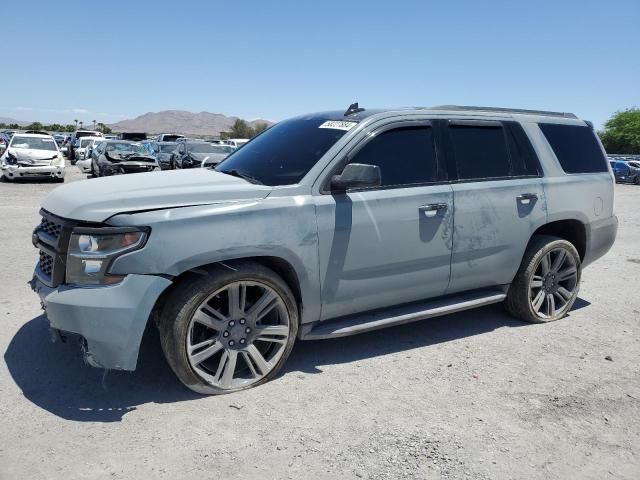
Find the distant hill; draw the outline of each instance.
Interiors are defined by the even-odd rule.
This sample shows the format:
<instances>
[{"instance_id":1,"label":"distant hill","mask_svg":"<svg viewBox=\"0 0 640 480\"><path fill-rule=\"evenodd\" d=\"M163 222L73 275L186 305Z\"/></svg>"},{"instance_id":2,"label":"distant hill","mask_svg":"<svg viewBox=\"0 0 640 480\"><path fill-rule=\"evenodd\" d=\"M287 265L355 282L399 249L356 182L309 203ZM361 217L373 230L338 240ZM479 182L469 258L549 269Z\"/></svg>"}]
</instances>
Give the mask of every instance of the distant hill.
<instances>
[{"instance_id":1,"label":"distant hill","mask_svg":"<svg viewBox=\"0 0 640 480\"><path fill-rule=\"evenodd\" d=\"M0 117L0 123L7 124L28 125L32 122L23 121L12 118L6 117Z\"/></svg>"},{"instance_id":2,"label":"distant hill","mask_svg":"<svg viewBox=\"0 0 640 480\"><path fill-rule=\"evenodd\" d=\"M109 126L114 132L146 132L151 134L162 133L179 133L187 135L195 135L218 136L220 132L229 130L238 118L233 116L228 117L222 114L206 112L193 113L188 111L168 110L155 113L150 112L132 119L120 121ZM258 123L274 124L266 120L254 120L246 123L253 127Z\"/></svg>"}]
</instances>

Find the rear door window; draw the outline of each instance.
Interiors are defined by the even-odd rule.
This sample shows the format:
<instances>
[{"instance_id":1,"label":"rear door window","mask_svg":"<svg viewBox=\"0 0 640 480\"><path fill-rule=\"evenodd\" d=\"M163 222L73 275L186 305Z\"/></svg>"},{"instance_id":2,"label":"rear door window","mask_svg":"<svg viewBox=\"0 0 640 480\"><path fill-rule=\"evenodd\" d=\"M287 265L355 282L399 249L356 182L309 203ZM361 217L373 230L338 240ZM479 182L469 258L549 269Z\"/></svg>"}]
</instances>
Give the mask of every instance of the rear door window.
<instances>
[{"instance_id":1,"label":"rear door window","mask_svg":"<svg viewBox=\"0 0 640 480\"><path fill-rule=\"evenodd\" d=\"M504 129L501 125L492 126L453 123L449 129L458 176L459 180L468 180L506 178L512 176L508 147Z\"/></svg>"},{"instance_id":2,"label":"rear door window","mask_svg":"<svg viewBox=\"0 0 640 480\"><path fill-rule=\"evenodd\" d=\"M595 132L587 126L542 123L538 125L554 152L563 170L567 173L592 173L607 172L606 158L595 136Z\"/></svg>"}]
</instances>

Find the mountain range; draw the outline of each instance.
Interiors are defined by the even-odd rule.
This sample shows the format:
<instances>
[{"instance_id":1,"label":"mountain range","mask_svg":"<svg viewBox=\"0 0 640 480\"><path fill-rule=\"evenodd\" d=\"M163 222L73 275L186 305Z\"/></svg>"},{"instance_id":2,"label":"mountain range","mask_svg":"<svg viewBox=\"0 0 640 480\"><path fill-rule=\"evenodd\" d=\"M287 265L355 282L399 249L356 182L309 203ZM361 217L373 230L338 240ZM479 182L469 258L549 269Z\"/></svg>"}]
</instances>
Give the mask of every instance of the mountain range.
<instances>
[{"instance_id":1,"label":"mountain range","mask_svg":"<svg viewBox=\"0 0 640 480\"><path fill-rule=\"evenodd\" d=\"M223 131L228 131L239 117L223 115L218 113L202 112L196 113L177 110L169 110L158 112L149 112L132 119L124 120L108 125L114 132L146 132L151 134L162 133L179 133L188 135L217 136ZM249 126L253 127L259 123L265 123L270 126L273 122L265 120L246 121Z\"/></svg>"},{"instance_id":2,"label":"mountain range","mask_svg":"<svg viewBox=\"0 0 640 480\"><path fill-rule=\"evenodd\" d=\"M0 123L6 124L8 125L10 124L27 125L32 122L28 122L14 119L15 118L4 117L0 117Z\"/></svg>"}]
</instances>

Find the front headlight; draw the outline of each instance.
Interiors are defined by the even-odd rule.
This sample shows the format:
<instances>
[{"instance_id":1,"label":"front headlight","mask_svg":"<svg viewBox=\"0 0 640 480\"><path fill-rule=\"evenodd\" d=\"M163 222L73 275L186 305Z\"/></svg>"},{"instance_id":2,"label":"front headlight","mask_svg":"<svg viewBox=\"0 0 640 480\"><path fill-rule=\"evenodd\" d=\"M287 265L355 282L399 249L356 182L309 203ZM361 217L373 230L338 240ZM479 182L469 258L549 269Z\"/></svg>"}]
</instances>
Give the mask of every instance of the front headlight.
<instances>
[{"instance_id":1,"label":"front headlight","mask_svg":"<svg viewBox=\"0 0 640 480\"><path fill-rule=\"evenodd\" d=\"M124 254L143 247L149 235L149 229L136 227L125 227L83 228L75 228L70 238L66 269L66 283L82 285L107 285L120 282L125 276L119 275L109 275L109 267L114 259Z\"/></svg>"}]
</instances>

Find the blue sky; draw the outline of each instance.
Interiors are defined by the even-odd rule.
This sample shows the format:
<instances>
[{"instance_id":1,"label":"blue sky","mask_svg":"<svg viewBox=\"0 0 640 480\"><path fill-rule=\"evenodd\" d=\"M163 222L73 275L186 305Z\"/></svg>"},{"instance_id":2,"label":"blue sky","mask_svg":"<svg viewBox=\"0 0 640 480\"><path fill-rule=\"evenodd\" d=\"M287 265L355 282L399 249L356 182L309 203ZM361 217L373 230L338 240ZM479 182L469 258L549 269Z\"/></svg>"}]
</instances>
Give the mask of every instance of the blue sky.
<instances>
[{"instance_id":1,"label":"blue sky","mask_svg":"<svg viewBox=\"0 0 640 480\"><path fill-rule=\"evenodd\" d=\"M640 0L590 1L401 1L245 1L241 2L139 1L80 2L10 1L0 9L1 32L5 43L0 79L0 116L29 120L70 122L75 119L108 123L149 112L170 109L218 112L250 119L265 118L275 121L304 112L344 108L355 99L364 107L423 106L454 103L571 111L599 126L615 111L640 104Z\"/></svg>"}]
</instances>

